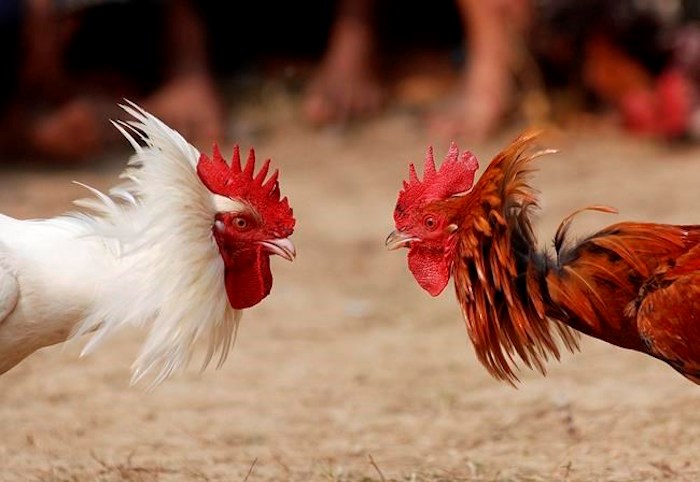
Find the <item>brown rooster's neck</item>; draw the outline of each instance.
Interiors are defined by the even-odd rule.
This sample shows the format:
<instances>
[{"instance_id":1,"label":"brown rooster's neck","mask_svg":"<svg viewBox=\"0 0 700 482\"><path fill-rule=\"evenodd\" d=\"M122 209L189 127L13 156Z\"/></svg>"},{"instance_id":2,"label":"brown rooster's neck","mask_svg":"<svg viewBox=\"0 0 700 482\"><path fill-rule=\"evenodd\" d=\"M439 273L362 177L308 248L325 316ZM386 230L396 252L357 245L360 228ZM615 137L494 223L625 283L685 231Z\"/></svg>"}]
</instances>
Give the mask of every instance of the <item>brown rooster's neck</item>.
<instances>
[{"instance_id":1,"label":"brown rooster's neck","mask_svg":"<svg viewBox=\"0 0 700 482\"><path fill-rule=\"evenodd\" d=\"M505 150L495 157L470 193L453 201L449 207L456 214L458 240L453 271L455 286L470 337L480 360L495 378L513 383L517 381L515 360L519 358L529 367L544 372L545 363L549 356L560 358L559 339L569 351L577 348L577 335L563 324L548 319L546 314L547 288L544 282L548 259L537 248L529 214L537 205L537 195L528 183L532 160L549 151L530 152L534 134L526 134L515 141Z\"/></svg>"},{"instance_id":2,"label":"brown rooster's neck","mask_svg":"<svg viewBox=\"0 0 700 482\"><path fill-rule=\"evenodd\" d=\"M561 356L558 340L570 351L577 349L577 335L564 325L549 319L549 300L545 278L550 259L536 248L528 216L522 210L527 207L521 206L493 214L485 213L481 219L471 219L472 229L465 229L459 232L453 273L457 295L467 324L467 328L479 359L496 378L512 383L517 381L514 359L519 358L529 367L544 373L546 361L550 355L557 359Z\"/></svg>"}]
</instances>

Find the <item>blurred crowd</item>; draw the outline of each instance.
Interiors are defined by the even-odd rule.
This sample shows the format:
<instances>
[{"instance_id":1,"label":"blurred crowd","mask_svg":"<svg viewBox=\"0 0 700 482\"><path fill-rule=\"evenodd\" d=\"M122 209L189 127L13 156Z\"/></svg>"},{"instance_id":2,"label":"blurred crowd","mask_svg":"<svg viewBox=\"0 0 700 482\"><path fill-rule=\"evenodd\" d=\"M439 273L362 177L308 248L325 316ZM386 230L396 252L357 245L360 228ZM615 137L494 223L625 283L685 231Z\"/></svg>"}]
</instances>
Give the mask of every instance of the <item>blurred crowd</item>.
<instances>
[{"instance_id":1,"label":"blurred crowd","mask_svg":"<svg viewBox=\"0 0 700 482\"><path fill-rule=\"evenodd\" d=\"M312 58L316 64L307 79L297 115L312 127L363 120L378 114L394 101L387 71L401 63L407 51L421 44L450 52L456 80L448 101L425 116L425 128L443 137L454 136L478 140L489 136L519 115L533 115L526 101L534 97L548 107L552 92L565 92L577 101L575 109L611 113L632 133L666 139L700 139L700 0L443 0L436 2L403 2L396 0L350 0L264 3L175 0L1 0L0 5L0 49L4 65L0 78L0 151L66 160L86 158L100 151L116 139L116 133L103 119L118 117L116 101L131 98L170 124L198 145L208 145L225 134L225 111L220 88L223 79L266 55ZM551 107L536 109L537 115L552 115ZM428 74L432 67L430 61L419 64Z\"/></svg>"}]
</instances>

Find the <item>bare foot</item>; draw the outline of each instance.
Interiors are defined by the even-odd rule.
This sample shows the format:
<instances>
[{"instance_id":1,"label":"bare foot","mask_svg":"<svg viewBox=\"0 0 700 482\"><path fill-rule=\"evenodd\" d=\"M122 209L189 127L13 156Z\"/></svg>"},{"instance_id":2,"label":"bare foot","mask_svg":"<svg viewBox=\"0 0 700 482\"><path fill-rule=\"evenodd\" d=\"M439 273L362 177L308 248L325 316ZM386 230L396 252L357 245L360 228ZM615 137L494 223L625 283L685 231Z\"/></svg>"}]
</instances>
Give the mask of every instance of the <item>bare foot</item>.
<instances>
[{"instance_id":1,"label":"bare foot","mask_svg":"<svg viewBox=\"0 0 700 482\"><path fill-rule=\"evenodd\" d=\"M95 154L105 148L107 144L118 137L107 121L111 118L118 118L121 114L112 103L96 98L85 97L71 100L54 110L27 124L22 133L22 138L26 139L26 145L22 149L36 152L44 156L65 161L78 161ZM221 105L213 86L207 76L195 75L187 75L172 80L143 102L143 106L177 130L190 142L201 147L210 146L211 142L222 139L222 116Z\"/></svg>"},{"instance_id":2,"label":"bare foot","mask_svg":"<svg viewBox=\"0 0 700 482\"><path fill-rule=\"evenodd\" d=\"M144 107L176 130L192 144L202 147L209 147L212 142L221 140L223 133L223 112L222 105L212 81L206 74L190 74L177 77L165 84L142 103Z\"/></svg>"},{"instance_id":3,"label":"bare foot","mask_svg":"<svg viewBox=\"0 0 700 482\"><path fill-rule=\"evenodd\" d=\"M374 44L370 22L366 19L352 17L339 19L334 26L329 48L319 69L310 83L302 108L305 119L315 125L342 123L354 119L367 117L377 113L383 102L383 91L376 72L373 68Z\"/></svg>"},{"instance_id":4,"label":"bare foot","mask_svg":"<svg viewBox=\"0 0 700 482\"><path fill-rule=\"evenodd\" d=\"M462 75L461 87L458 91L459 99L444 112L429 121L429 129L435 134L446 137L467 136L472 140L478 141L493 133L501 124L511 105L513 93L513 79L520 66L523 55L523 33L529 21L530 11L530 0L457 0L465 30L469 33L466 45L469 61Z\"/></svg>"},{"instance_id":5,"label":"bare foot","mask_svg":"<svg viewBox=\"0 0 700 482\"><path fill-rule=\"evenodd\" d=\"M463 73L461 84L449 105L437 115L432 116L428 121L428 129L434 135L445 138L466 137L472 141L481 141L498 129L502 123L511 105L512 86L511 71L503 71L496 66L484 66L476 65Z\"/></svg>"},{"instance_id":6,"label":"bare foot","mask_svg":"<svg viewBox=\"0 0 700 482\"><path fill-rule=\"evenodd\" d=\"M49 157L77 161L94 154L104 147L105 140L104 136L107 118L102 118L100 109L97 104L87 99L76 99L66 103L61 107L39 119L28 134L30 149Z\"/></svg>"},{"instance_id":7,"label":"bare foot","mask_svg":"<svg viewBox=\"0 0 700 482\"><path fill-rule=\"evenodd\" d=\"M20 74L23 90L52 99L63 98L67 87L70 83L64 68L64 53L72 36L79 24L78 17L69 15L61 15L51 0L27 0L25 7L25 15L22 27L22 64Z\"/></svg>"}]
</instances>

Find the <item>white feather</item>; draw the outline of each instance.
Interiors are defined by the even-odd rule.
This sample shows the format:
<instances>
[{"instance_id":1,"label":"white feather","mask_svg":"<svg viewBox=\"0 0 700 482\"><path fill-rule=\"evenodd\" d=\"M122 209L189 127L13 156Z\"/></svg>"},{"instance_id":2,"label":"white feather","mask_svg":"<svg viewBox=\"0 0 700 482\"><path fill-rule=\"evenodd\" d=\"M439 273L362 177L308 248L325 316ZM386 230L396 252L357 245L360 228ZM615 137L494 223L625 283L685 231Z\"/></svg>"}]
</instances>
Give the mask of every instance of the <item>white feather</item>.
<instances>
[{"instance_id":1,"label":"white feather","mask_svg":"<svg viewBox=\"0 0 700 482\"><path fill-rule=\"evenodd\" d=\"M132 382L148 378L156 385L189 362L196 342L203 340L207 345L203 368L216 356L220 367L234 342L241 312L230 307L224 283L224 265L211 231L216 212L248 210L246 203L211 194L196 174L199 152L172 129L134 104L122 106L135 120L114 123L136 151L121 176L124 182L110 190L108 195L87 186L93 197L76 201L76 205L91 212L76 212L50 219L21 221L0 214L0 373L9 369L36 349L76 336L93 333L82 353L88 353L124 325L149 326L148 333L132 369Z\"/></svg>"},{"instance_id":2,"label":"white feather","mask_svg":"<svg viewBox=\"0 0 700 482\"><path fill-rule=\"evenodd\" d=\"M111 241L120 247L113 271L109 270L97 284L97 293L83 320L75 329L74 337L95 331L83 350L83 355L88 353L123 325L150 325L150 330L133 367L132 383L152 375L154 386L188 363L196 342L204 338L208 343L203 369L218 353L218 366L224 361L234 340L241 312L232 309L228 301L224 284L224 264L212 235L214 217L220 204L201 182L196 173L199 152L179 135L154 116L131 103L122 107L137 120L125 123L117 126L137 151L122 176L128 182L113 189L108 196L88 187L96 195L92 202L80 201L80 205L95 210L95 217L79 217L74 220L89 224L89 234ZM227 209L242 209L240 203L228 199ZM137 134L146 145L141 147L132 136Z\"/></svg>"}]
</instances>

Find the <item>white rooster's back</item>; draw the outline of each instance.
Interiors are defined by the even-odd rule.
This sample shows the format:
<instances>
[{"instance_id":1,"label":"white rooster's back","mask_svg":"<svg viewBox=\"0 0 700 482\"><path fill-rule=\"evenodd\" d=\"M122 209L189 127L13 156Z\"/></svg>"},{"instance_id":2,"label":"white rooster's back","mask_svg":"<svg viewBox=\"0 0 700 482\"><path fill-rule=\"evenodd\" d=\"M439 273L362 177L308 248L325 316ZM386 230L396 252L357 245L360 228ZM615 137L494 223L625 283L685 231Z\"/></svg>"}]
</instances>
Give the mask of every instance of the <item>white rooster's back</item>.
<instances>
[{"instance_id":1,"label":"white rooster's back","mask_svg":"<svg viewBox=\"0 0 700 482\"><path fill-rule=\"evenodd\" d=\"M24 337L44 338L41 347L61 341L72 331L75 336L95 332L82 353L86 353L123 325L150 325L148 336L133 367L132 383L150 374L155 385L188 362L195 342L201 339L209 341L204 366L218 353L219 363L224 362L234 338L241 312L232 309L225 295L223 262L211 232L215 213L222 205L234 209L236 202L211 194L197 177L196 169L199 153L176 132L151 115L132 104L123 108L136 120L114 123L137 151L123 175L125 182L106 195L90 188L95 197L75 202L92 213L75 213L47 220L20 221L5 217L0 217L0 295L3 289L3 279L15 278L19 293L15 308L3 322L0 317L0 360L11 349L12 337L25 330Z\"/></svg>"},{"instance_id":2,"label":"white rooster's back","mask_svg":"<svg viewBox=\"0 0 700 482\"><path fill-rule=\"evenodd\" d=\"M62 218L21 221L0 215L0 373L9 369L38 348L65 340L75 323L83 317L95 296L97 273L106 272L114 265L105 244L98 239L85 237L89 232L88 226Z\"/></svg>"}]
</instances>

